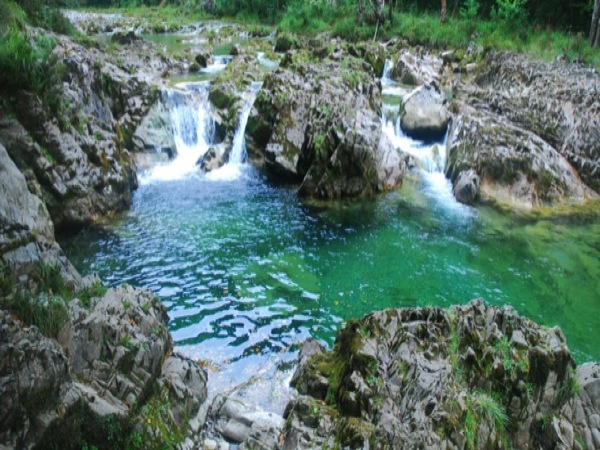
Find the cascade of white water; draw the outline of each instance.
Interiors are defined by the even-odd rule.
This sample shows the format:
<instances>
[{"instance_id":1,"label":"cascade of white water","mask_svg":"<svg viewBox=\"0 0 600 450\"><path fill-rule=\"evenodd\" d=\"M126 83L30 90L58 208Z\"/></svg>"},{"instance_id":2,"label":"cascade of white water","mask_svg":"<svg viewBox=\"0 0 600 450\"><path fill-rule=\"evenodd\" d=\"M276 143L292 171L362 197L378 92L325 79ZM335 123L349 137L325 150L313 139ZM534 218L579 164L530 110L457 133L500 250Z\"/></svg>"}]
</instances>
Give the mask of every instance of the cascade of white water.
<instances>
[{"instance_id":1,"label":"cascade of white water","mask_svg":"<svg viewBox=\"0 0 600 450\"><path fill-rule=\"evenodd\" d=\"M163 92L163 99L170 113L172 129L177 152L176 157L167 164L154 167L149 173L144 176L140 177L142 183L161 180L163 181L180 179L197 171L196 162L207 150L214 136L214 123L210 114L211 106L208 98L209 82L197 82L178 85L179 89L168 89Z\"/></svg>"},{"instance_id":2,"label":"cascade of white water","mask_svg":"<svg viewBox=\"0 0 600 450\"><path fill-rule=\"evenodd\" d=\"M245 131L248 120L253 104L258 92L262 86L262 82L253 82L243 96L245 103L240 114L237 127L234 136L231 151L230 151L228 163L218 169L207 174L207 178L214 180L230 180L238 178L241 174L241 166L247 158L245 138Z\"/></svg>"},{"instance_id":3,"label":"cascade of white water","mask_svg":"<svg viewBox=\"0 0 600 450\"><path fill-rule=\"evenodd\" d=\"M394 65L393 66L393 61L389 59L386 59L383 72L381 81L382 85L389 84L389 81L391 81L390 75Z\"/></svg>"},{"instance_id":4,"label":"cascade of white water","mask_svg":"<svg viewBox=\"0 0 600 450\"><path fill-rule=\"evenodd\" d=\"M406 88L393 81L390 76L393 65L391 61L387 59L381 81L383 95L388 99L382 106L382 126L384 133L388 136L394 147L412 156L420 163L422 178L425 183L425 191L430 193L435 198L445 205L458 205L454 199L450 181L445 177L444 170L446 158L446 136L441 142L433 143L427 143L415 140L405 134L401 128L399 106L402 100L409 92Z\"/></svg>"},{"instance_id":5,"label":"cascade of white water","mask_svg":"<svg viewBox=\"0 0 600 450\"><path fill-rule=\"evenodd\" d=\"M245 100L246 102L240 114L237 128L233 140L232 149L229 158L229 164L239 164L245 161L247 156L246 152L245 131L249 116L251 110L256 96L262 85L262 82L252 82L250 88L245 94Z\"/></svg>"},{"instance_id":6,"label":"cascade of white water","mask_svg":"<svg viewBox=\"0 0 600 450\"><path fill-rule=\"evenodd\" d=\"M398 106L387 105L383 105L382 112L382 124L384 132L388 136L395 147L415 157L421 164L423 169L429 173L443 172L446 158L445 143L445 138L442 142L434 143L426 143L412 139L403 132L400 126L400 117L398 113Z\"/></svg>"}]
</instances>

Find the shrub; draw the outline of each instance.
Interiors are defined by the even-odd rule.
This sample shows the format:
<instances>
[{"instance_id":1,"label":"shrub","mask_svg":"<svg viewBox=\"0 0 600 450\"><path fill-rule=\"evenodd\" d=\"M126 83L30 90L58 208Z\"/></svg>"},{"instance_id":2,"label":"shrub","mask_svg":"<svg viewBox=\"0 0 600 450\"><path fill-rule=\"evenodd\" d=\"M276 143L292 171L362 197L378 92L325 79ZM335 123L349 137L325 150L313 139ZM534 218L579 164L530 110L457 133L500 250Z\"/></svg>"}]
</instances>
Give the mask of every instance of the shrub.
<instances>
[{"instance_id":1,"label":"shrub","mask_svg":"<svg viewBox=\"0 0 600 450\"><path fill-rule=\"evenodd\" d=\"M460 18L471 21L476 19L477 17L480 6L478 0L465 0L463 7L460 10Z\"/></svg>"},{"instance_id":2,"label":"shrub","mask_svg":"<svg viewBox=\"0 0 600 450\"><path fill-rule=\"evenodd\" d=\"M526 0L496 0L497 7L493 7L491 11L491 16L493 20L497 20L514 29L517 29L525 25L527 18L527 12L525 8Z\"/></svg>"}]
</instances>

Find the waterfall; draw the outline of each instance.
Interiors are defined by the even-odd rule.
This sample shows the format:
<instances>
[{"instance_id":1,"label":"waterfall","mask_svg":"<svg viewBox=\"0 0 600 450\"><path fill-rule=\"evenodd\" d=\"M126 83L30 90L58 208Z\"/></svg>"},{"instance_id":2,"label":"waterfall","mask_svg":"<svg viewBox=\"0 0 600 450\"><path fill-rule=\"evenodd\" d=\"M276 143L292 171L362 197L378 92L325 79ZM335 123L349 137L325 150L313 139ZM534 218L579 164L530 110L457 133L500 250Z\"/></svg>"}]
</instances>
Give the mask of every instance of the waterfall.
<instances>
[{"instance_id":1,"label":"waterfall","mask_svg":"<svg viewBox=\"0 0 600 450\"><path fill-rule=\"evenodd\" d=\"M451 182L445 177L444 170L446 158L446 143L447 135L441 142L433 143L426 143L412 139L401 130L400 123L400 105L403 99L410 91L391 79L390 74L394 64L387 59L381 80L384 102L382 106L382 126L384 133L388 136L394 147L414 157L418 162L420 166L421 179L424 183L423 189L430 196L446 206L451 205L451 207L462 211L460 206L453 197Z\"/></svg>"},{"instance_id":2,"label":"waterfall","mask_svg":"<svg viewBox=\"0 0 600 450\"><path fill-rule=\"evenodd\" d=\"M249 91L245 93L245 100L246 102L240 114L237 128L233 140L232 149L229 158L229 164L240 164L247 158L245 139L245 131L251 109L257 94L263 84L260 81L251 83Z\"/></svg>"},{"instance_id":3,"label":"waterfall","mask_svg":"<svg viewBox=\"0 0 600 450\"><path fill-rule=\"evenodd\" d=\"M386 59L383 72L381 81L383 86L384 85L388 84L391 80L390 75L394 65L392 60L388 59Z\"/></svg>"},{"instance_id":4,"label":"waterfall","mask_svg":"<svg viewBox=\"0 0 600 450\"><path fill-rule=\"evenodd\" d=\"M229 156L229 162L220 168L207 174L207 178L214 180L230 180L238 178L241 174L240 168L247 158L245 138L245 131L249 116L257 94L263 84L260 82L253 82L243 96L245 103L239 116L238 123L233 139L232 147Z\"/></svg>"},{"instance_id":5,"label":"waterfall","mask_svg":"<svg viewBox=\"0 0 600 450\"><path fill-rule=\"evenodd\" d=\"M197 171L196 162L207 150L213 138L214 132L214 123L211 117L211 106L208 99L209 87L209 82L197 82L179 84L177 89L165 89L162 94L162 100L169 109L177 155L173 160L166 164L155 167L147 174L139 178L142 183L180 179Z\"/></svg>"},{"instance_id":6,"label":"waterfall","mask_svg":"<svg viewBox=\"0 0 600 450\"><path fill-rule=\"evenodd\" d=\"M398 106L384 104L382 110L382 124L384 132L388 136L395 147L415 157L420 163L425 172L430 173L443 172L446 158L446 150L445 139L441 142L430 144L415 140L409 137L401 130L400 123L400 116L398 113Z\"/></svg>"}]
</instances>

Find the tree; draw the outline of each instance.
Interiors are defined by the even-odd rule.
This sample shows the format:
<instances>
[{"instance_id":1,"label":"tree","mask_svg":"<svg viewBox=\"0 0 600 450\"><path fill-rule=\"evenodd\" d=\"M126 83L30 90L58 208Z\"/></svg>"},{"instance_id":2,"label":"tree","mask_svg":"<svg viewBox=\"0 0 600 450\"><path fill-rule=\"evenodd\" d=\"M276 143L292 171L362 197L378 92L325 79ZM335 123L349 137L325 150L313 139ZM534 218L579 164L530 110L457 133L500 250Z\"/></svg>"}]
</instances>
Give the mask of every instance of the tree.
<instances>
[{"instance_id":1,"label":"tree","mask_svg":"<svg viewBox=\"0 0 600 450\"><path fill-rule=\"evenodd\" d=\"M447 10L447 0L441 0L441 23L445 23L446 22ZM599 1L597 0L596 0L597 2Z\"/></svg>"},{"instance_id":2,"label":"tree","mask_svg":"<svg viewBox=\"0 0 600 450\"><path fill-rule=\"evenodd\" d=\"M595 0L594 5L591 24L590 33L590 45L593 46L600 47L600 0Z\"/></svg>"}]
</instances>

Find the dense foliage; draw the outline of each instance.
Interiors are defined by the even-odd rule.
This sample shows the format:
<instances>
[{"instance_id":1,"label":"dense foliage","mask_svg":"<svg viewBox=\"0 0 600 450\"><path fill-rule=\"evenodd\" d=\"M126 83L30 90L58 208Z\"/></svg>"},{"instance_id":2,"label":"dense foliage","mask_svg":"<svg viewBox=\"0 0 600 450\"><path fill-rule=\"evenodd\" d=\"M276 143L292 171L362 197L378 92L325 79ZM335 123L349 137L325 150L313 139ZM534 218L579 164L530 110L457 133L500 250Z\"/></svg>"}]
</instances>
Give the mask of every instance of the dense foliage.
<instances>
[{"instance_id":1,"label":"dense foliage","mask_svg":"<svg viewBox=\"0 0 600 450\"><path fill-rule=\"evenodd\" d=\"M359 23L372 17L393 17L393 13L440 13L440 0L362 0L165 0L80 0L85 6L154 6L167 3L185 7L187 9L199 9L204 8L219 15L249 17L276 22L284 18L291 20L305 21L311 27L313 20L326 22L331 18L347 17L358 19ZM593 6L593 0L575 0L571 1L555 0L447 0L449 16L454 18L467 17L472 20L479 19L491 19L509 23L516 27L526 24L535 27L558 29L565 31L588 33Z\"/></svg>"}]
</instances>

